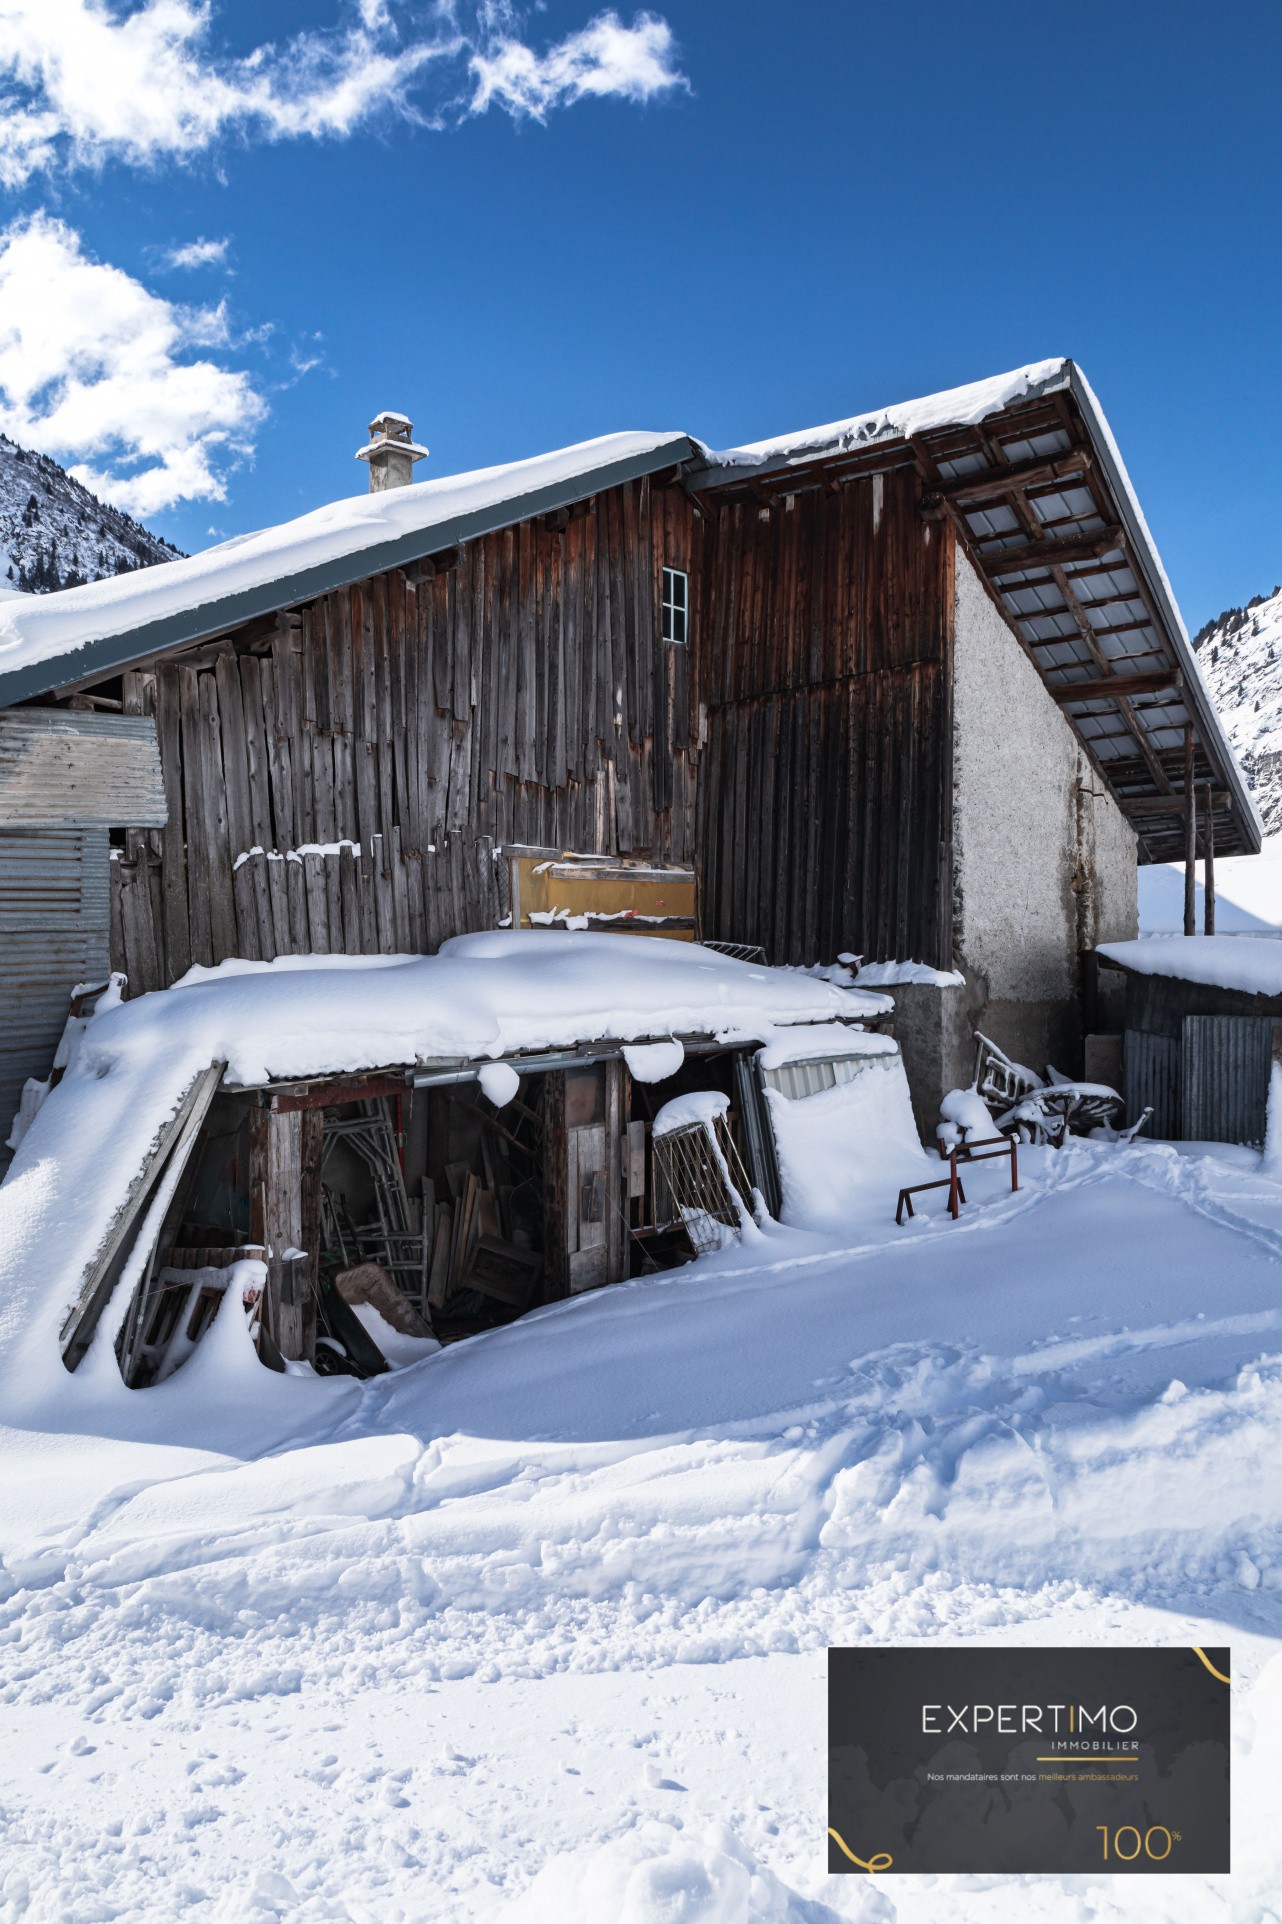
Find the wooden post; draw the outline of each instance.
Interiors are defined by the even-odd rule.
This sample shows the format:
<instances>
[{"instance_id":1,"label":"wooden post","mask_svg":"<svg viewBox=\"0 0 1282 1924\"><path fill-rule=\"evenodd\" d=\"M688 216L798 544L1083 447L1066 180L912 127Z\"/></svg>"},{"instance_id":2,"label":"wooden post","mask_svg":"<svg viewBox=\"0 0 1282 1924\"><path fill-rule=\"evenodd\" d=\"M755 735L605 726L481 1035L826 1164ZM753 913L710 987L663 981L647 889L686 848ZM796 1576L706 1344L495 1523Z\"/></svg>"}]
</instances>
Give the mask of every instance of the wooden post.
<instances>
[{"instance_id":1,"label":"wooden post","mask_svg":"<svg viewBox=\"0 0 1282 1924\"><path fill-rule=\"evenodd\" d=\"M1185 880L1184 903L1184 936L1190 937L1196 934L1196 791L1194 781L1194 742L1192 724L1187 724L1185 730L1184 798L1185 822Z\"/></svg>"},{"instance_id":2,"label":"wooden post","mask_svg":"<svg viewBox=\"0 0 1282 1924\"><path fill-rule=\"evenodd\" d=\"M319 1248L320 1146L324 1136L322 1110L282 1113L270 1108L255 1109L251 1118L251 1239L268 1247L266 1324L285 1360L314 1360L315 1339L315 1297L311 1282ZM304 1251L301 1259L286 1253Z\"/></svg>"},{"instance_id":3,"label":"wooden post","mask_svg":"<svg viewBox=\"0 0 1282 1924\"><path fill-rule=\"evenodd\" d=\"M1214 935L1216 926L1215 879L1214 864L1214 825L1211 788L1208 783L1205 793L1205 818L1204 841L1205 864L1204 877L1204 932L1208 935Z\"/></svg>"},{"instance_id":4,"label":"wooden post","mask_svg":"<svg viewBox=\"0 0 1282 1924\"><path fill-rule=\"evenodd\" d=\"M550 1302L569 1296L569 1250L570 1216L568 1134L566 1116L566 1071L554 1069L543 1076L543 1146L545 1283L544 1299Z\"/></svg>"}]
</instances>

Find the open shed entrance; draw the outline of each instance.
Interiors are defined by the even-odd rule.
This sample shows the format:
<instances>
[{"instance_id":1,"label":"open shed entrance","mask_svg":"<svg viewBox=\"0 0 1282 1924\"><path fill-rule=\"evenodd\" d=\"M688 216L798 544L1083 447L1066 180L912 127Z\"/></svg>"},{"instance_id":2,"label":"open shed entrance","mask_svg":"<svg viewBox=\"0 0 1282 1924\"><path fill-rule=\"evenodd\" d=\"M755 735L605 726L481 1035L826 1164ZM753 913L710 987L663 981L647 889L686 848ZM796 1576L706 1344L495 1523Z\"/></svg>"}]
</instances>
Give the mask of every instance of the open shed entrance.
<instances>
[{"instance_id":1,"label":"open shed entrance","mask_svg":"<svg viewBox=\"0 0 1282 1924\"><path fill-rule=\"evenodd\" d=\"M654 1116L672 1098L698 1090L722 1096L731 1162L777 1211L777 1178L754 1049L690 1043L678 1069L656 1084L634 1079L621 1045L509 1062L496 1104L480 1087L481 1064L444 1065L248 1090L217 1089L208 1101L116 1345L122 1373L133 1388L163 1380L181 1366L220 1310L233 1282L250 1311L261 1358L273 1367L304 1360L323 1372L376 1373L399 1339L449 1343L507 1323L543 1304L691 1259L697 1247L653 1152Z\"/></svg>"}]
</instances>

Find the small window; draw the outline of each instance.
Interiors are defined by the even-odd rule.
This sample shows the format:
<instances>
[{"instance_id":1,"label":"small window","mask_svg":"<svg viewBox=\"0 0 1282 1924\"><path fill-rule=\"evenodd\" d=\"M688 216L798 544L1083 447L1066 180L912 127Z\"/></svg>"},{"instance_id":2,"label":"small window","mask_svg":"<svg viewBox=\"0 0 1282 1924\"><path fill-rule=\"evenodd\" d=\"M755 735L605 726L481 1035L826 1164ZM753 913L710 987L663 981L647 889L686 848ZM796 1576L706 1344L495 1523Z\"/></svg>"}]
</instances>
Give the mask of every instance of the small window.
<instances>
[{"instance_id":1,"label":"small window","mask_svg":"<svg viewBox=\"0 0 1282 1924\"><path fill-rule=\"evenodd\" d=\"M689 597L688 574L665 566L662 572L662 638L664 642L684 646L688 638L688 613Z\"/></svg>"}]
</instances>

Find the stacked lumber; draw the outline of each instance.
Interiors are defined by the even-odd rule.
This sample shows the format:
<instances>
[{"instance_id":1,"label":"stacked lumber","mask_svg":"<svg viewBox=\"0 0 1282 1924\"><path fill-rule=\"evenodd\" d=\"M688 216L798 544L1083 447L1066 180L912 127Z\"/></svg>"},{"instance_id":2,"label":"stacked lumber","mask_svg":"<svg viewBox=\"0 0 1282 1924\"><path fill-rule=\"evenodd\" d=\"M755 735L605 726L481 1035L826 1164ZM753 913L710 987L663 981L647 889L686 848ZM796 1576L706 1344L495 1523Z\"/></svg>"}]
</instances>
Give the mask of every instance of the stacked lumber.
<instances>
[{"instance_id":1,"label":"stacked lumber","mask_svg":"<svg viewBox=\"0 0 1282 1924\"><path fill-rule=\"evenodd\" d=\"M448 1312L452 1299L469 1290L518 1311L528 1308L543 1271L543 1255L514 1242L504 1231L502 1193L486 1187L464 1164L450 1164L445 1172L452 1200L436 1205L427 1301L433 1312Z\"/></svg>"}]
</instances>

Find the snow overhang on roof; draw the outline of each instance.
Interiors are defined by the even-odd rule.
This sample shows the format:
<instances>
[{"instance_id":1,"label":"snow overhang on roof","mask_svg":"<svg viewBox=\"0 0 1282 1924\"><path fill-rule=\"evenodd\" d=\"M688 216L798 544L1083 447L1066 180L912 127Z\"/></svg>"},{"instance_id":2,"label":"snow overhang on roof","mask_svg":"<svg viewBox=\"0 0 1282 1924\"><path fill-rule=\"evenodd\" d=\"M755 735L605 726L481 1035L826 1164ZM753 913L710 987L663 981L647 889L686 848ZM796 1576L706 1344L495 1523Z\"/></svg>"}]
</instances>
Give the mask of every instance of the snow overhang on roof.
<instances>
[{"instance_id":1,"label":"snow overhang on roof","mask_svg":"<svg viewBox=\"0 0 1282 1924\"><path fill-rule=\"evenodd\" d=\"M686 485L696 490L747 490L760 502L899 466L915 467L921 478L924 510L950 518L971 560L1139 837L1142 861L1168 861L1184 852L1185 729L1192 728L1199 814L1210 788L1217 852L1258 852L1264 829L1204 682L1167 576L1111 431L1090 385L1072 359L1057 359L822 427L707 455Z\"/></svg>"},{"instance_id":2,"label":"snow overhang on roof","mask_svg":"<svg viewBox=\"0 0 1282 1924\"><path fill-rule=\"evenodd\" d=\"M381 571L412 564L519 520L558 510L595 493L690 460L696 447L684 433L618 433L518 462L336 502L281 525L230 540L196 555L53 594L0 602L0 708L114 671L165 649L185 646Z\"/></svg>"}]
</instances>

